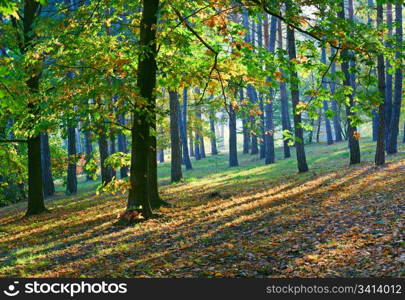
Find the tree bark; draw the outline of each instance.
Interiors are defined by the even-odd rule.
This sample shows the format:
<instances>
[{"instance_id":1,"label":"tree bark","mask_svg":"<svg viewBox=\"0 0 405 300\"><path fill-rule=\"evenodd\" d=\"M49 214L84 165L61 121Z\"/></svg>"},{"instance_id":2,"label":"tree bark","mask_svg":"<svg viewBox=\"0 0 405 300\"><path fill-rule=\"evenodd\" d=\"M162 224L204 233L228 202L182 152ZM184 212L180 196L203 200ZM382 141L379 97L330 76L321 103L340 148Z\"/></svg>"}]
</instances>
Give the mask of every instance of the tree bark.
<instances>
[{"instance_id":1,"label":"tree bark","mask_svg":"<svg viewBox=\"0 0 405 300\"><path fill-rule=\"evenodd\" d=\"M297 112L297 106L299 102L299 96L298 75L295 69L291 74L291 96L293 109L294 121L295 143L296 153L298 168L298 172L307 172L308 170L304 145L304 136L303 129L301 126L302 118L301 113ZM288 51L290 60L296 60L296 53L295 38L294 29L288 27L287 31ZM287 1L287 9L292 5Z\"/></svg>"},{"instance_id":2,"label":"tree bark","mask_svg":"<svg viewBox=\"0 0 405 300\"><path fill-rule=\"evenodd\" d=\"M229 122L229 166L232 167L238 166L237 147L237 142L236 121L236 113L231 103L228 108Z\"/></svg>"},{"instance_id":3,"label":"tree bark","mask_svg":"<svg viewBox=\"0 0 405 300\"><path fill-rule=\"evenodd\" d=\"M340 115L340 109L338 109L338 105L336 100L332 99L331 107L334 112L333 121L334 130L335 136L335 142L340 142L343 140L342 133L342 129ZM336 88L336 84L334 80L333 79L330 83L330 89L332 96L332 98L335 93ZM332 62L331 67L331 71L332 75L335 75L336 71L336 66L335 62ZM331 54L333 57L335 51L331 46Z\"/></svg>"},{"instance_id":4,"label":"tree bark","mask_svg":"<svg viewBox=\"0 0 405 300\"><path fill-rule=\"evenodd\" d=\"M392 109L392 113L390 125L389 130L389 137L387 145L387 153L393 154L398 152L398 148L397 143L399 131L399 123L401 110L402 94L402 88L403 73L401 66L396 69L395 74L395 80L394 101ZM397 45L402 45L403 39L402 11L401 0L397 0L395 6L395 13L396 31L395 33ZM398 48L395 53L396 59L400 60L401 56L400 48ZM405 141L405 128L404 130L404 143Z\"/></svg>"},{"instance_id":5,"label":"tree bark","mask_svg":"<svg viewBox=\"0 0 405 300\"><path fill-rule=\"evenodd\" d=\"M347 136L349 141L350 157L350 164L355 164L360 163L360 151L359 142L357 138L357 128L351 124L351 119L354 114L351 109L354 107L354 103L353 92L349 96L349 104L346 108L347 122ZM346 60L341 63L342 72L343 72L345 76L344 85L352 87L352 78L349 72L349 64ZM344 1L341 1L341 9L338 13L338 17L345 19ZM342 56L346 58L348 57L348 53L347 49L342 51Z\"/></svg>"},{"instance_id":6,"label":"tree bark","mask_svg":"<svg viewBox=\"0 0 405 300\"><path fill-rule=\"evenodd\" d=\"M84 134L84 141L85 155L85 159L86 163L93 159L93 147L92 142L91 135L90 131L85 131ZM93 180L92 176L89 175L91 174L86 174L86 181L91 181Z\"/></svg>"},{"instance_id":7,"label":"tree bark","mask_svg":"<svg viewBox=\"0 0 405 300\"><path fill-rule=\"evenodd\" d=\"M67 129L68 151L68 166L67 177L66 194L68 195L72 195L77 193L77 181L76 154L77 156L76 149L76 131L75 127L68 127Z\"/></svg>"},{"instance_id":8,"label":"tree bark","mask_svg":"<svg viewBox=\"0 0 405 300\"><path fill-rule=\"evenodd\" d=\"M280 106L281 116L282 128L283 132L286 131L291 131L291 124L289 112L288 101L287 91L286 84L283 80L280 84ZM284 132L283 134L283 142L284 158L288 158L292 156L291 155L290 148L288 144L290 140L284 139ZM278 20L278 48L283 49L282 24L281 20ZM284 76L283 68L280 68L279 71Z\"/></svg>"},{"instance_id":9,"label":"tree bark","mask_svg":"<svg viewBox=\"0 0 405 300\"><path fill-rule=\"evenodd\" d=\"M379 118L378 130L376 150L375 157L375 165L383 165L385 162L385 112L386 102L385 95L386 97L385 88L386 90L385 81L385 73L384 58L383 54L379 54L377 58L377 65L378 85L378 89L380 94L384 99L380 105L378 110ZM377 4L377 27L379 28L383 23L383 4Z\"/></svg>"},{"instance_id":10,"label":"tree bark","mask_svg":"<svg viewBox=\"0 0 405 300\"><path fill-rule=\"evenodd\" d=\"M180 122L180 130L182 146L183 154L183 161L187 170L191 170L192 168L192 164L190 158L188 145L187 136L187 109L188 99L187 92L188 92L187 88L183 88L183 99L182 108L179 113L181 117Z\"/></svg>"},{"instance_id":11,"label":"tree bark","mask_svg":"<svg viewBox=\"0 0 405 300\"><path fill-rule=\"evenodd\" d=\"M55 192L55 188L53 180L51 164L51 158L49 142L49 135L46 133L42 133L41 136L41 161L43 177L43 184L44 196L47 197L53 196Z\"/></svg>"},{"instance_id":12,"label":"tree bark","mask_svg":"<svg viewBox=\"0 0 405 300\"><path fill-rule=\"evenodd\" d=\"M327 117L326 113L329 109L328 101L324 100L323 103L323 107L325 123L325 127L327 136L327 144L329 145L333 144L332 128L331 127L330 121ZM322 48L321 62L326 65L326 49L324 48ZM327 84L326 82L322 82L323 88L327 89Z\"/></svg>"},{"instance_id":13,"label":"tree bark","mask_svg":"<svg viewBox=\"0 0 405 300\"><path fill-rule=\"evenodd\" d=\"M217 142L216 138L215 125L215 116L214 112L211 112L210 115L210 128L211 134L210 138L211 142L211 156L218 155Z\"/></svg>"},{"instance_id":14,"label":"tree bark","mask_svg":"<svg viewBox=\"0 0 405 300\"><path fill-rule=\"evenodd\" d=\"M132 134L130 179L131 187L128 199L127 210L140 209L144 218L150 218L152 214L149 198L148 189L148 153L150 145L150 121L148 121L148 114L156 112L150 112L149 109L133 110L134 119L131 134ZM140 96L145 99L149 105L153 105L155 99L154 90L156 86L156 74L157 70L156 59L156 32L157 18L159 7L159 0L143 0L143 8L141 21L139 46L141 49L146 48L148 55L139 55L137 85L140 92ZM155 162L157 157L154 157Z\"/></svg>"},{"instance_id":15,"label":"tree bark","mask_svg":"<svg viewBox=\"0 0 405 300\"><path fill-rule=\"evenodd\" d=\"M170 125L171 147L171 182L177 182L182 179L181 156L180 138L179 129L180 128L179 123L179 106L180 108L178 97L178 93L174 91L169 91L170 101Z\"/></svg>"}]
</instances>

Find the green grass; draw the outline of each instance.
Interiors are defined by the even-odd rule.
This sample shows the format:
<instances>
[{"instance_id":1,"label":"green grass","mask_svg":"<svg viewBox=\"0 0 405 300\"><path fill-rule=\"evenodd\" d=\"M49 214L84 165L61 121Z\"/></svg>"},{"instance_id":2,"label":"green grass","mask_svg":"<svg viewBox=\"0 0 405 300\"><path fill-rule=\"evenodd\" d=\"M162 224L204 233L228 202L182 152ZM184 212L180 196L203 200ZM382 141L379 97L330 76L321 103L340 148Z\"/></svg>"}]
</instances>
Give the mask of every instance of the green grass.
<instances>
[{"instance_id":1,"label":"green grass","mask_svg":"<svg viewBox=\"0 0 405 300\"><path fill-rule=\"evenodd\" d=\"M239 167L229 168L227 153L193 162L193 170L184 171L184 181L170 185L170 163L159 164L159 179L162 197L176 206L170 209L164 208L156 212L161 216L128 228L115 225L120 214L125 210L126 196L96 195L95 190L99 182L85 182L84 177L79 177L79 195L64 196L64 187L59 183L57 187L58 195L45 201L51 212L24 219L25 203L19 203L0 209L0 276L44 277L226 277L274 276L279 277L312 276L328 277L333 276L403 276L397 241L403 234L402 226L405 171L405 145L400 144L399 154L387 157L388 165L379 169L373 166L375 144L368 138L361 139L362 163L355 166L348 166L349 157L346 142L329 145L306 145L309 172L298 175L294 150L290 159L282 159L282 149L276 149L276 164L266 165L256 156L239 154Z\"/></svg>"}]
</instances>

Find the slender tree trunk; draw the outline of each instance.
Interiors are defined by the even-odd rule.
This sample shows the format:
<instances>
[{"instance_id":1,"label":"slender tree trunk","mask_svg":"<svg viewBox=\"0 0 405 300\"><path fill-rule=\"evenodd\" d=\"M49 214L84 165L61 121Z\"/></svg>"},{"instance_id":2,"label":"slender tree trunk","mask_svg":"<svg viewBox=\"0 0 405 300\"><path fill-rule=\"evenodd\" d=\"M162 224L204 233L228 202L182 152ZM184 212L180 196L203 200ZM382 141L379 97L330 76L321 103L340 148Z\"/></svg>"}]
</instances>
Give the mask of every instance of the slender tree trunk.
<instances>
[{"instance_id":1,"label":"slender tree trunk","mask_svg":"<svg viewBox=\"0 0 405 300\"><path fill-rule=\"evenodd\" d=\"M250 154L253 155L255 155L259 153L258 144L258 140L257 135L256 133L252 133L251 140L251 150ZM247 87L247 93L251 103L254 104L257 102L257 94L253 86L249 84ZM256 127L255 116L251 116L250 119L250 125L253 131Z\"/></svg>"},{"instance_id":2,"label":"slender tree trunk","mask_svg":"<svg viewBox=\"0 0 405 300\"><path fill-rule=\"evenodd\" d=\"M340 115L340 111L338 108L337 101L334 99L332 99L331 107L334 112L333 121L334 130L335 136L335 141L340 143L343 139L342 134L342 129ZM336 88L336 84L334 80L333 79L330 83L330 89L332 96L332 98L335 93ZM334 61L331 66L331 72L333 76L335 75L336 71L336 65ZM335 51L331 46L331 54L333 57Z\"/></svg>"},{"instance_id":3,"label":"slender tree trunk","mask_svg":"<svg viewBox=\"0 0 405 300\"><path fill-rule=\"evenodd\" d=\"M100 158L100 162L101 176L102 184L105 185L111 182L112 180L112 173L110 169L110 167L106 166L105 162L108 157L109 153L108 148L108 142L107 137L105 133L101 133L98 139L99 150Z\"/></svg>"},{"instance_id":4,"label":"slender tree trunk","mask_svg":"<svg viewBox=\"0 0 405 300\"><path fill-rule=\"evenodd\" d=\"M263 93L259 93L259 98L258 96L259 104L259 108L262 113L260 115L260 120L259 127L260 131L259 150L259 158L262 159L266 157L266 153L265 132L265 121L264 110L265 112L264 104L264 100L265 96ZM263 32L262 25L263 27L262 16L260 15L258 16L259 22L255 25L257 25L257 43L259 48L263 48ZM265 34L266 36L266 31Z\"/></svg>"},{"instance_id":5,"label":"slender tree trunk","mask_svg":"<svg viewBox=\"0 0 405 300\"><path fill-rule=\"evenodd\" d=\"M159 152L159 161L160 163L164 163L164 151L162 148Z\"/></svg>"},{"instance_id":6,"label":"slender tree trunk","mask_svg":"<svg viewBox=\"0 0 405 300\"><path fill-rule=\"evenodd\" d=\"M250 137L248 125L248 120L247 118L243 118L242 121L243 130L242 128L243 136L243 154L248 154L250 149ZM245 99L244 98L243 88L241 88L239 93L241 102Z\"/></svg>"},{"instance_id":7,"label":"slender tree trunk","mask_svg":"<svg viewBox=\"0 0 405 300\"><path fill-rule=\"evenodd\" d=\"M323 103L323 107L325 122L325 127L327 138L327 144L329 145L333 144L332 128L331 127L330 120L328 119L326 114L329 109L328 101L324 100ZM326 65L326 52L325 48L322 48L321 62ZM327 88L327 83L323 82L322 84L325 89Z\"/></svg>"},{"instance_id":8,"label":"slender tree trunk","mask_svg":"<svg viewBox=\"0 0 405 300\"><path fill-rule=\"evenodd\" d=\"M291 155L289 144L289 140L284 138L284 131L291 131L291 124L288 105L288 99L286 87L286 84L283 80L280 84L280 104L281 118L283 134L283 142L284 158L288 158L292 156ZM280 19L278 21L278 48L283 50L282 23ZM284 73L282 67L279 70L284 78Z\"/></svg>"},{"instance_id":9,"label":"slender tree trunk","mask_svg":"<svg viewBox=\"0 0 405 300\"><path fill-rule=\"evenodd\" d=\"M189 137L189 141L190 145L189 144L190 154L191 157L195 157L194 148L194 138L193 133L191 130Z\"/></svg>"},{"instance_id":10,"label":"slender tree trunk","mask_svg":"<svg viewBox=\"0 0 405 300\"><path fill-rule=\"evenodd\" d=\"M187 88L183 88L183 108L182 110L181 108L179 113L181 117L180 122L180 131L182 144L183 156L183 160L187 171L192 169L192 164L190 158L188 145L187 136L187 104L188 100L187 93Z\"/></svg>"},{"instance_id":11,"label":"slender tree trunk","mask_svg":"<svg viewBox=\"0 0 405 300\"><path fill-rule=\"evenodd\" d=\"M211 112L210 117L210 125L211 137L210 135L211 143L211 155L213 156L218 154L217 143L216 139L215 124L215 117L214 112Z\"/></svg>"},{"instance_id":12,"label":"slender tree trunk","mask_svg":"<svg viewBox=\"0 0 405 300\"><path fill-rule=\"evenodd\" d=\"M402 83L403 77L402 68L401 66L396 69L395 74L395 80L394 101L392 109L392 113L390 125L389 130L389 137L387 145L387 153L392 154L397 153L398 151L397 143L399 131L399 124L401 108L402 96ZM397 45L401 45L402 45L403 39L402 11L401 1L397 0L395 6L395 13L396 31L395 33ZM401 56L400 46L396 51L396 59L400 60ZM405 128L404 130L404 143L405 141Z\"/></svg>"},{"instance_id":13,"label":"slender tree trunk","mask_svg":"<svg viewBox=\"0 0 405 300\"><path fill-rule=\"evenodd\" d=\"M118 141L118 151L123 153L127 153L128 152L127 145L127 139L124 133L119 133L117 137ZM124 166L120 168L120 178L124 178L128 177L128 174L129 170L128 166ZM117 118L119 123L122 125L125 125L125 118L123 115L119 115Z\"/></svg>"},{"instance_id":14,"label":"slender tree trunk","mask_svg":"<svg viewBox=\"0 0 405 300\"><path fill-rule=\"evenodd\" d=\"M43 184L44 196L47 197L53 196L55 192L55 188L52 175L51 160L50 148L49 143L49 137L47 133L42 133L41 136L41 161L43 177Z\"/></svg>"},{"instance_id":15,"label":"slender tree trunk","mask_svg":"<svg viewBox=\"0 0 405 300\"><path fill-rule=\"evenodd\" d=\"M67 177L66 194L69 195L76 194L77 192L77 171L76 162L77 156L76 158L77 153L76 148L76 132L75 127L69 127L67 128L68 150L68 166Z\"/></svg>"},{"instance_id":16,"label":"slender tree trunk","mask_svg":"<svg viewBox=\"0 0 405 300\"><path fill-rule=\"evenodd\" d=\"M201 140L199 136L197 132L195 135L194 150L194 154L196 161L201 160L200 145L198 144L202 141Z\"/></svg>"},{"instance_id":17,"label":"slender tree trunk","mask_svg":"<svg viewBox=\"0 0 405 300\"><path fill-rule=\"evenodd\" d=\"M377 65L378 85L379 93L384 98L383 102L379 106L378 115L379 113L379 121L376 151L375 158L375 165L381 165L385 163L385 124L386 126L385 119L385 112L386 102L385 95L386 97L385 90L386 89L385 82L385 73L384 58L383 54L379 54L377 58ZM377 4L377 27L379 28L383 23L383 4Z\"/></svg>"},{"instance_id":18,"label":"slender tree trunk","mask_svg":"<svg viewBox=\"0 0 405 300\"><path fill-rule=\"evenodd\" d=\"M350 164L355 164L360 163L360 151L359 142L357 136L357 128L351 124L351 119L353 115L352 109L354 106L354 102L353 93L349 95L349 104L346 108L347 122L347 136L349 141L350 155ZM352 87L352 78L349 72L349 64L347 61L343 61L341 64L342 71L345 76L344 85ZM345 19L344 2L343 0L341 2L341 10L338 14L338 17ZM348 53L347 49L342 51L342 56L348 58Z\"/></svg>"},{"instance_id":19,"label":"slender tree trunk","mask_svg":"<svg viewBox=\"0 0 405 300\"><path fill-rule=\"evenodd\" d=\"M229 166L232 167L238 166L237 147L237 142L236 121L236 113L231 103L228 108L229 120Z\"/></svg>"},{"instance_id":20,"label":"slender tree trunk","mask_svg":"<svg viewBox=\"0 0 405 300\"><path fill-rule=\"evenodd\" d=\"M385 121L385 130L384 134L385 140L385 146L388 151L388 144L389 132L392 114L393 105L392 101L393 95L392 90L393 92L393 76L389 73L389 69L391 69L391 67L388 57L385 61L385 76L386 76L385 80L386 84L385 89L385 103L384 107ZM392 4L387 2L386 7L386 23L388 27L388 34L391 38L393 32L392 27ZM390 40L388 38L386 45L387 49L392 47Z\"/></svg>"},{"instance_id":21,"label":"slender tree trunk","mask_svg":"<svg viewBox=\"0 0 405 300\"><path fill-rule=\"evenodd\" d=\"M299 98L298 75L295 69L291 74L291 95L293 110L294 120L295 144L298 169L299 172L304 172L308 171L308 165L307 167L306 156L304 146L304 135L303 128L299 125L301 125L302 119L301 113L297 112L297 106L299 102ZM295 38L294 29L288 27L287 31L288 51L290 60L296 60L296 53ZM287 9L292 5L287 1Z\"/></svg>"},{"instance_id":22,"label":"slender tree trunk","mask_svg":"<svg viewBox=\"0 0 405 300\"><path fill-rule=\"evenodd\" d=\"M174 91L169 91L170 101L170 125L171 147L171 182L177 182L182 179L181 156L180 138L179 129L179 106L180 108L178 97L178 93Z\"/></svg>"},{"instance_id":23,"label":"slender tree trunk","mask_svg":"<svg viewBox=\"0 0 405 300\"><path fill-rule=\"evenodd\" d=\"M274 132L273 108L274 98L274 92L271 88L269 92L270 99L266 102L265 109L265 147L266 151L265 156L265 164L271 164L275 162ZM269 52L274 53L275 49L277 30L277 19L273 16L271 19L270 30L270 34L268 34L266 29L265 36L265 45ZM265 21L268 25L267 15ZM268 76L267 81L270 80Z\"/></svg>"},{"instance_id":24,"label":"slender tree trunk","mask_svg":"<svg viewBox=\"0 0 405 300\"><path fill-rule=\"evenodd\" d=\"M108 143L109 147L109 155L116 153L116 140L115 135L111 134L110 135L110 139ZM111 167L109 167L109 171L111 172L111 178L116 177L116 170Z\"/></svg>"},{"instance_id":25,"label":"slender tree trunk","mask_svg":"<svg viewBox=\"0 0 405 300\"><path fill-rule=\"evenodd\" d=\"M84 134L84 140L85 154L85 158L86 164L91 160L93 159L93 147L92 142L91 135L89 131L85 131ZM90 181L93 180L92 176L89 175L91 174L86 174L86 181Z\"/></svg>"}]
</instances>

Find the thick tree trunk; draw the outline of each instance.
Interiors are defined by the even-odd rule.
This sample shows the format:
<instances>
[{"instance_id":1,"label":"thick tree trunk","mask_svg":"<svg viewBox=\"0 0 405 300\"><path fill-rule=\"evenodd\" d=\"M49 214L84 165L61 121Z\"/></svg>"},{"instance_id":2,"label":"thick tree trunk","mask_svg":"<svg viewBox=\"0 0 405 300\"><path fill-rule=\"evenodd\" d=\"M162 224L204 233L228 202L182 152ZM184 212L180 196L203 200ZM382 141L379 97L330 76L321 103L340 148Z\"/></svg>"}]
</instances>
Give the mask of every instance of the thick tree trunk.
<instances>
[{"instance_id":1,"label":"thick tree trunk","mask_svg":"<svg viewBox=\"0 0 405 300\"><path fill-rule=\"evenodd\" d=\"M170 126L171 148L171 182L177 182L182 179L181 156L180 138L179 129L180 128L179 123L179 106L180 108L178 97L178 93L174 91L169 91L170 101Z\"/></svg>"},{"instance_id":2,"label":"thick tree trunk","mask_svg":"<svg viewBox=\"0 0 405 300\"><path fill-rule=\"evenodd\" d=\"M34 215L46 211L44 202L42 170L41 165L41 141L39 133L28 138L28 200L27 215ZM23 25L23 35L24 41L20 50L23 55L27 50L28 45L30 45L34 36L32 33L33 25L37 16L38 9L40 5L39 2L32 0L25 0L24 4ZM34 76L27 80L27 85L31 93L35 94L39 92L39 81L40 75L34 75ZM27 107L30 114L36 116L39 108L36 103L28 103Z\"/></svg>"},{"instance_id":3,"label":"thick tree trunk","mask_svg":"<svg viewBox=\"0 0 405 300\"><path fill-rule=\"evenodd\" d=\"M324 100L323 103L323 107L325 123L325 127L327 136L327 144L329 145L333 144L332 128L331 127L330 121L327 117L326 113L329 109L328 101ZM326 65L326 52L325 48L322 48L321 62ZM325 89L327 88L327 84L328 83L324 82L322 84Z\"/></svg>"},{"instance_id":4,"label":"thick tree trunk","mask_svg":"<svg viewBox=\"0 0 405 300\"><path fill-rule=\"evenodd\" d=\"M349 95L349 104L346 108L347 122L347 136L349 141L350 155L350 164L355 164L360 163L360 151L359 142L357 136L357 128L351 124L351 118L353 115L352 109L354 106L354 102L353 93ZM344 85L352 87L352 78L349 72L349 65L347 61L343 61L341 64L342 71L345 76ZM344 0L341 3L341 10L338 14L338 17L345 19L344 4ZM348 51L343 49L342 54L343 57L348 57Z\"/></svg>"},{"instance_id":5,"label":"thick tree trunk","mask_svg":"<svg viewBox=\"0 0 405 300\"><path fill-rule=\"evenodd\" d=\"M51 158L49 142L49 137L47 133L42 133L41 136L41 160L43 180L43 185L44 196L47 197L53 196L55 192L55 188L53 180L51 164Z\"/></svg>"},{"instance_id":6,"label":"thick tree trunk","mask_svg":"<svg viewBox=\"0 0 405 300\"><path fill-rule=\"evenodd\" d=\"M43 185L42 179L41 156L41 143L40 136L38 135L28 139L28 200L27 215L31 215L38 214L42 212L47 211L44 204Z\"/></svg>"},{"instance_id":7,"label":"thick tree trunk","mask_svg":"<svg viewBox=\"0 0 405 300\"><path fill-rule=\"evenodd\" d=\"M298 169L299 172L304 172L308 171L308 168L306 160L306 156L304 146L304 134L303 129L301 126L302 118L301 113L297 112L297 106L299 102L299 97L298 76L296 71L293 71L290 76L291 76L291 95L293 110L294 120L295 144ZM288 27L287 31L288 51L290 60L296 60L296 53L295 38L294 29ZM287 10L291 4L287 1Z\"/></svg>"},{"instance_id":8,"label":"thick tree trunk","mask_svg":"<svg viewBox=\"0 0 405 300\"><path fill-rule=\"evenodd\" d=\"M403 72L401 67L398 67L395 72L395 80L394 101L392 109L392 113L390 125L389 130L389 137L387 145L387 153L392 154L397 153L398 151L397 143L399 131L399 123L401 110L402 94L402 88ZM395 6L395 14L396 30L395 35L397 44L401 46L403 41L402 8L401 1L397 0ZM396 59L400 60L401 54L400 47L396 52ZM405 141L405 128L404 130L404 143Z\"/></svg>"},{"instance_id":9,"label":"thick tree trunk","mask_svg":"<svg viewBox=\"0 0 405 300\"><path fill-rule=\"evenodd\" d=\"M229 166L232 167L238 166L237 147L237 142L236 121L236 113L231 103L228 108L229 122Z\"/></svg>"},{"instance_id":10,"label":"thick tree trunk","mask_svg":"<svg viewBox=\"0 0 405 300\"><path fill-rule=\"evenodd\" d=\"M146 108L142 111L134 111L132 131L131 161L130 176L131 187L128 199L127 210L132 210L136 207L141 208L143 217L148 218L152 217L152 212L149 199L148 187L148 153L150 145L150 131L149 112ZM148 55L139 55L137 84L142 98L146 99L149 105L154 105L155 99L154 91L156 86L156 73L157 69L156 60L156 32L157 18L159 7L159 0L143 0L143 9L140 30L140 37L139 46L147 49ZM154 157L155 162L157 157Z\"/></svg>"},{"instance_id":11,"label":"thick tree trunk","mask_svg":"<svg viewBox=\"0 0 405 300\"><path fill-rule=\"evenodd\" d=\"M384 100L379 106L378 115L379 113L379 119L376 151L375 156L375 165L381 165L385 163L385 112L386 102L385 95L386 97L385 88L386 90L385 81L385 73L384 58L383 54L379 54L377 58L377 64L378 86L379 92L381 96ZM377 4L377 27L380 27L383 23L383 4Z\"/></svg>"},{"instance_id":12,"label":"thick tree trunk","mask_svg":"<svg viewBox=\"0 0 405 300\"><path fill-rule=\"evenodd\" d=\"M76 132L75 127L69 127L67 128L68 150L68 166L67 177L66 194L69 195L76 194L77 192L77 183L76 160Z\"/></svg>"},{"instance_id":13,"label":"thick tree trunk","mask_svg":"<svg viewBox=\"0 0 405 300\"><path fill-rule=\"evenodd\" d=\"M280 106L281 116L282 128L283 132L286 131L291 131L291 124L289 112L288 101L287 91L286 84L283 80L280 84ZM278 48L283 50L282 23L280 19L278 21ZM283 136L283 142L284 158L288 158L292 156L291 155L290 148L288 144L290 140L284 139L284 133ZM279 72L284 76L283 71L280 67Z\"/></svg>"}]
</instances>

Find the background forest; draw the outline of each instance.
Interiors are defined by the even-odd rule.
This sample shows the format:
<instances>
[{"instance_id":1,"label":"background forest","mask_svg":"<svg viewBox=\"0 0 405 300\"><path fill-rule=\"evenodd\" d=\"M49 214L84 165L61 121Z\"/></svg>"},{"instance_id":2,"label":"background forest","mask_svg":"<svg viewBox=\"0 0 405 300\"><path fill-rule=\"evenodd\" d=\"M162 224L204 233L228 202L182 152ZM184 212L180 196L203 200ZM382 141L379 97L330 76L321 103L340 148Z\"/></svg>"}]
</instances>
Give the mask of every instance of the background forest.
<instances>
[{"instance_id":1,"label":"background forest","mask_svg":"<svg viewBox=\"0 0 405 300\"><path fill-rule=\"evenodd\" d=\"M405 107L403 103L403 0L234 0L159 0L128 1L122 0L0 0L0 276L137 277L319 277L404 276L403 232L405 168Z\"/></svg>"}]
</instances>

